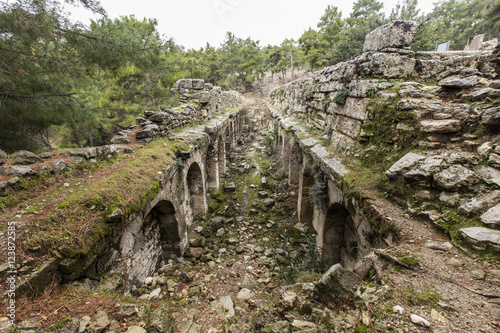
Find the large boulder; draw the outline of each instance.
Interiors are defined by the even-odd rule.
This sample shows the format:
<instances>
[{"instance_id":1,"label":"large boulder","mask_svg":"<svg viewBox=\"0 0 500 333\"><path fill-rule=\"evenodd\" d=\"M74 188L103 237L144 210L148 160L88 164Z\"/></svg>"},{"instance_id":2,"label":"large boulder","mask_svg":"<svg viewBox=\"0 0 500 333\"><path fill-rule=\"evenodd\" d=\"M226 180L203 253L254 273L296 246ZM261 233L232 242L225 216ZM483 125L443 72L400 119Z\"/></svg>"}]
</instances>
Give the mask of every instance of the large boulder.
<instances>
[{"instance_id":1,"label":"large boulder","mask_svg":"<svg viewBox=\"0 0 500 333\"><path fill-rule=\"evenodd\" d=\"M441 156L432 156L427 158L422 162L415 168L408 172L404 174L404 178L406 179L418 181L428 181L432 180L432 176L434 173L439 171L445 159Z\"/></svg>"},{"instance_id":2,"label":"large boulder","mask_svg":"<svg viewBox=\"0 0 500 333\"><path fill-rule=\"evenodd\" d=\"M8 158L8 156L4 151L0 149L0 165L2 165L7 162Z\"/></svg>"},{"instance_id":3,"label":"large boulder","mask_svg":"<svg viewBox=\"0 0 500 333\"><path fill-rule=\"evenodd\" d=\"M98 156L98 152L97 149L92 147L87 147L89 148L81 148L76 150L70 151L67 153L71 156L79 157L87 159L91 159L96 157Z\"/></svg>"},{"instance_id":4,"label":"large boulder","mask_svg":"<svg viewBox=\"0 0 500 333\"><path fill-rule=\"evenodd\" d=\"M144 126L142 130L136 133L136 138L139 139L153 138L157 133L159 129L158 125L154 124L146 124L148 125Z\"/></svg>"},{"instance_id":5,"label":"large boulder","mask_svg":"<svg viewBox=\"0 0 500 333\"><path fill-rule=\"evenodd\" d=\"M404 78L410 76L414 71L416 64L416 59L407 57L394 53L377 53L372 56L370 68L372 75L389 79L392 78Z\"/></svg>"},{"instance_id":6,"label":"large boulder","mask_svg":"<svg viewBox=\"0 0 500 333\"><path fill-rule=\"evenodd\" d=\"M457 77L452 77L446 78L440 81L439 84L440 86L448 88L456 88L458 89L469 88L473 87L478 84L478 77L476 76L470 76L465 78Z\"/></svg>"},{"instance_id":7,"label":"large boulder","mask_svg":"<svg viewBox=\"0 0 500 333\"><path fill-rule=\"evenodd\" d=\"M458 208L460 213L472 215L486 210L499 203L500 203L500 190L496 190L489 193L472 199Z\"/></svg>"},{"instance_id":8,"label":"large boulder","mask_svg":"<svg viewBox=\"0 0 500 333\"><path fill-rule=\"evenodd\" d=\"M392 178L396 178L400 177L404 174L409 171L420 162L424 160L426 157L422 155L413 153L408 153L399 160L388 169L385 173L387 177Z\"/></svg>"},{"instance_id":9,"label":"large boulder","mask_svg":"<svg viewBox=\"0 0 500 333\"><path fill-rule=\"evenodd\" d=\"M372 31L366 36L364 45L363 52L374 51L379 51L388 48L400 48L409 47L413 40L417 32L418 24L414 21L405 21L397 20L384 25Z\"/></svg>"},{"instance_id":10,"label":"large boulder","mask_svg":"<svg viewBox=\"0 0 500 333\"><path fill-rule=\"evenodd\" d=\"M500 227L500 204L495 206L490 209L480 217L481 220L485 225L495 227L497 228Z\"/></svg>"},{"instance_id":11,"label":"large boulder","mask_svg":"<svg viewBox=\"0 0 500 333\"><path fill-rule=\"evenodd\" d=\"M0 175L5 176L12 176L19 177L26 176L35 175L38 173L35 171L27 166L13 165L9 165L11 166L6 166L0 167Z\"/></svg>"},{"instance_id":12,"label":"large boulder","mask_svg":"<svg viewBox=\"0 0 500 333\"><path fill-rule=\"evenodd\" d=\"M350 303L354 300L355 294L355 288L361 284L361 280L355 273L344 268L339 263L333 266L326 272L315 286L315 290L322 301L327 305L333 306L340 304Z\"/></svg>"},{"instance_id":13,"label":"large boulder","mask_svg":"<svg viewBox=\"0 0 500 333\"><path fill-rule=\"evenodd\" d=\"M490 247L500 250L500 231L498 230L491 229L479 227L472 227L468 228L460 229L460 233L463 238L467 242L473 247L478 250L483 250Z\"/></svg>"},{"instance_id":14,"label":"large boulder","mask_svg":"<svg viewBox=\"0 0 500 333\"><path fill-rule=\"evenodd\" d=\"M434 182L436 186L446 190L450 190L452 191L471 186L477 183L479 179L474 172L466 168L461 165L454 165L438 173L434 177Z\"/></svg>"},{"instance_id":15,"label":"large boulder","mask_svg":"<svg viewBox=\"0 0 500 333\"><path fill-rule=\"evenodd\" d=\"M43 160L33 153L25 150L21 150L14 153L14 157L13 164L18 165L28 165L38 163L43 161Z\"/></svg>"},{"instance_id":16,"label":"large boulder","mask_svg":"<svg viewBox=\"0 0 500 333\"><path fill-rule=\"evenodd\" d=\"M499 127L500 125L500 108L498 107L494 107L486 109L482 116L482 123L487 126L492 127Z\"/></svg>"}]
</instances>

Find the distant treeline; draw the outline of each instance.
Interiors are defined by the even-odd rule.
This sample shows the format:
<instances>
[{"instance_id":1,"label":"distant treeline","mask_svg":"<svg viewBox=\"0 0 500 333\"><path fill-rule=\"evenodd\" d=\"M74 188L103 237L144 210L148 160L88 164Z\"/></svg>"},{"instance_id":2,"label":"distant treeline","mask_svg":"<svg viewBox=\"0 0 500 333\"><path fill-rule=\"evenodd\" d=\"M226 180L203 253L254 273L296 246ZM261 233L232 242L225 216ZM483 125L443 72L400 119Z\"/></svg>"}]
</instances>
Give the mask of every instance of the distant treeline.
<instances>
[{"instance_id":1,"label":"distant treeline","mask_svg":"<svg viewBox=\"0 0 500 333\"><path fill-rule=\"evenodd\" d=\"M360 0L354 3L352 11L345 19L336 7L328 6L315 29L309 28L298 40L286 39L278 46L264 46L250 38L239 38L228 31L223 43L218 47L207 44L204 48L188 50L158 33L156 19L137 19L133 16L110 20L97 0L66 0L67 3L78 4L102 16L88 26L72 23L55 0L20 0L1 4L0 19L0 148L10 152L19 149L41 150L56 147L73 147L103 144L119 128L134 123L136 117L146 109L156 110L169 107L176 102L170 90L178 79L187 77L200 78L226 89L250 89L264 72L283 73L288 69L299 68L316 69L349 59L361 53L365 37L370 31L387 22L397 19L413 19L421 24L412 50L433 50L436 43L451 40L451 49L462 49L475 34L484 33L488 37L500 37L500 0L454 0L438 2L432 12L422 16L417 9L417 0L405 0L394 8L388 18L381 11L383 4L375 0Z\"/></svg>"}]
</instances>

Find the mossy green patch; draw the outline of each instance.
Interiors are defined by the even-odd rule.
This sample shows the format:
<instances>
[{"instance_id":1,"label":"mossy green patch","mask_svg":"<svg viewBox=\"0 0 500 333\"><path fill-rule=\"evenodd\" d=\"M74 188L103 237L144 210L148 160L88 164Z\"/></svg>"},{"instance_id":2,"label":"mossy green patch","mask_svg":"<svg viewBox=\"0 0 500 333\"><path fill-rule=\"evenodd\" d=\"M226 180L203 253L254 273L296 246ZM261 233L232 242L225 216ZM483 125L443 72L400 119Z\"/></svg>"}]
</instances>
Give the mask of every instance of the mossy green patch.
<instances>
[{"instance_id":1,"label":"mossy green patch","mask_svg":"<svg viewBox=\"0 0 500 333\"><path fill-rule=\"evenodd\" d=\"M178 142L165 142L158 140L151 143L146 147L137 151L137 155L125 165L118 167L111 173L96 181L86 188L77 191L63 201L54 213L43 217L38 221L38 225L31 225L30 230L31 237L24 244L29 247L40 246L43 250L48 251L57 248L67 257L74 257L80 255L86 255L99 248L99 244L108 236L119 233L127 218L141 209L147 201L154 197L159 192L159 183L158 172L164 172L173 162L173 152L184 145ZM116 209L120 209L123 213L121 220L108 223L109 214ZM169 156L165 153L169 151Z\"/></svg>"}]
</instances>

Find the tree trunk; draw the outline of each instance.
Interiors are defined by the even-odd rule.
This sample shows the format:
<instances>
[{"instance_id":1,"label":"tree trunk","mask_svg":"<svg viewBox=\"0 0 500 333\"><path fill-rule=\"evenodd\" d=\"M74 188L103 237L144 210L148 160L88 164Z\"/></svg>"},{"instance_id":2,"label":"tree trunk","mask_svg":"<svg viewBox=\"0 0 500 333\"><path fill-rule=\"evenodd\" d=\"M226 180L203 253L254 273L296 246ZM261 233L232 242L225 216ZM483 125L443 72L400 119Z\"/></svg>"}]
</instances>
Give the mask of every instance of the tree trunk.
<instances>
[{"instance_id":1,"label":"tree trunk","mask_svg":"<svg viewBox=\"0 0 500 333\"><path fill-rule=\"evenodd\" d=\"M91 130L89 128L88 132L89 146L92 147L93 147L94 143L93 144L93 139Z\"/></svg>"}]
</instances>

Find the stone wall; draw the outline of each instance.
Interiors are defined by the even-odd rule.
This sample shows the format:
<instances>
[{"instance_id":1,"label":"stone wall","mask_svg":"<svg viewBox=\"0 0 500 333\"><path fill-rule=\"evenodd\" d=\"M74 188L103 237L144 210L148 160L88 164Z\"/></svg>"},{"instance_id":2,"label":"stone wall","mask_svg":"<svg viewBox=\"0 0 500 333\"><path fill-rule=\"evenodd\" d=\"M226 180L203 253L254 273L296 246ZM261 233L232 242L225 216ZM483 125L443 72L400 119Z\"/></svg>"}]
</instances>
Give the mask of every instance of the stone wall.
<instances>
[{"instance_id":1,"label":"stone wall","mask_svg":"<svg viewBox=\"0 0 500 333\"><path fill-rule=\"evenodd\" d=\"M449 227L453 214L462 214L461 221L468 221L473 216L482 216L473 223L493 228L500 227L498 187L500 183L500 138L498 130L500 125L500 83L495 67L498 61L498 53L457 51L445 52L413 52L408 48L415 30L409 25L393 23L383 27L368 36L365 48L366 52L352 60L315 72L312 78L296 80L271 91L269 106L280 122L282 143L290 132L302 151L316 156L317 168L340 189L349 190L345 183L349 160L357 159L362 163L379 160L380 166L388 163L386 177L393 184L400 182L408 192L402 195L411 198L405 203L410 212L424 216L439 227ZM482 230L490 236L485 236L464 228L460 233L478 249L486 248L485 243L500 249L500 233L491 229ZM325 221L316 207L313 221L321 239ZM298 165L302 170L303 184L313 174L303 165ZM312 210L299 201L299 209ZM495 240L489 243L484 239Z\"/></svg>"},{"instance_id":2,"label":"stone wall","mask_svg":"<svg viewBox=\"0 0 500 333\"><path fill-rule=\"evenodd\" d=\"M113 141L117 144L102 147L86 148L65 152L70 156L74 156L75 163L96 161L96 159L139 151L144 147L136 144L124 145L134 140L147 146L151 140L160 136L164 145L170 147L165 151L174 161L164 169L157 170L159 185L157 194L143 206L125 218L121 210L117 209L104 221L111 226L112 231L90 251L85 255L69 258L50 258L37 270L26 276L19 282L17 291L20 295L34 288L39 291L43 289L46 281L53 278L66 283L74 280L89 278L95 280L100 280L114 273L119 273L124 279L124 286L128 291L134 283L138 285L158 268L167 264L170 259L174 259L183 255L189 245L188 232L194 220L204 218L207 212L207 203L206 199L208 191L219 187L219 178L226 170L226 159L242 134L244 128L248 126L245 109L241 105L241 96L235 92L223 92L217 88L206 89L199 92L206 92L209 97L209 102L193 98L177 108L160 112L146 111L143 117L138 118L138 124L130 127L115 137ZM32 154L22 153L23 158L36 161L42 158ZM203 80L179 80L178 85L184 88L188 82L203 82ZM0 172L7 168L14 167L0 167ZM171 149L178 145L183 149ZM8 180L6 186L12 186ZM15 178L18 183L20 175Z\"/></svg>"},{"instance_id":3,"label":"stone wall","mask_svg":"<svg viewBox=\"0 0 500 333\"><path fill-rule=\"evenodd\" d=\"M137 117L136 122L139 129L135 134L136 138L140 140L148 140L155 137L162 136L167 136L172 133L181 128L192 126L209 120L218 114L223 113L228 109L236 107L241 103L242 99L241 95L237 92L233 91L222 91L220 87L213 87L210 83L206 83L201 79L182 79L177 82L177 87L171 90L179 95L180 106L175 108L158 111L146 111L143 117ZM129 134L131 129L120 132L110 141L117 144L130 143Z\"/></svg>"},{"instance_id":4,"label":"stone wall","mask_svg":"<svg viewBox=\"0 0 500 333\"><path fill-rule=\"evenodd\" d=\"M190 151L179 151L175 163L162 173L160 181L160 190L154 199L136 216L132 218L118 238L95 261L87 271L86 276L96 279L117 272L123 275L127 281L127 288L142 281L157 269L167 264L169 259L174 259L184 254L189 244L188 233L194 220L205 218L207 211L206 197L209 189L217 189L219 185L219 176L226 171L226 156L235 145L242 132L246 122L243 109L234 103L238 95L231 93L230 98L224 105L238 108L213 119L214 121L199 125L188 130L170 134L169 139L192 142ZM169 240L162 239L162 228L179 237L170 237L174 244L168 244ZM147 112L150 119L158 115ZM221 147L220 151L213 147Z\"/></svg>"}]
</instances>

